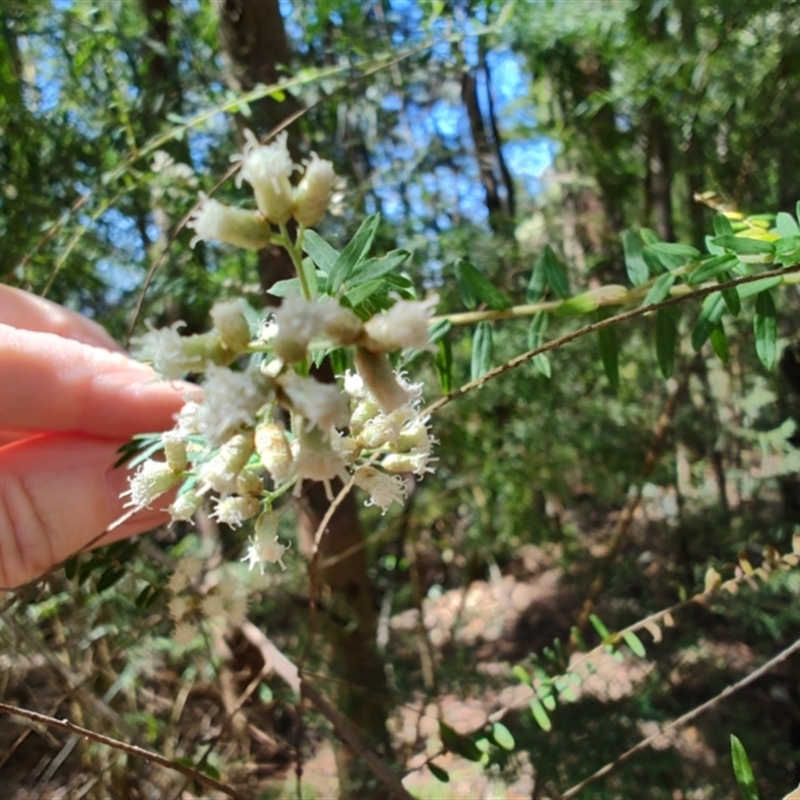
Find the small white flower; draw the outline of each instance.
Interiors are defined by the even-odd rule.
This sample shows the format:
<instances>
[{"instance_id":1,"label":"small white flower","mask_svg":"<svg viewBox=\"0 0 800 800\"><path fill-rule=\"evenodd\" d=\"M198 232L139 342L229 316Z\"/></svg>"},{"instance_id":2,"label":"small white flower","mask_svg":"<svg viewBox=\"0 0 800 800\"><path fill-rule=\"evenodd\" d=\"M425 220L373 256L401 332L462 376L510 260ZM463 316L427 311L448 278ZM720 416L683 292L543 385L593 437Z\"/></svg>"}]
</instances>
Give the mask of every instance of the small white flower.
<instances>
[{"instance_id":1,"label":"small white flower","mask_svg":"<svg viewBox=\"0 0 800 800\"><path fill-rule=\"evenodd\" d=\"M236 484L236 492L240 495L247 495L256 496L261 494L264 489L263 481L260 475L253 469L243 469L237 477Z\"/></svg>"},{"instance_id":2,"label":"small white flower","mask_svg":"<svg viewBox=\"0 0 800 800\"><path fill-rule=\"evenodd\" d=\"M175 596L170 601L168 605L170 616L176 623L181 621L185 616L189 608L189 603L186 597L182 596Z\"/></svg>"},{"instance_id":3,"label":"small white flower","mask_svg":"<svg viewBox=\"0 0 800 800\"><path fill-rule=\"evenodd\" d=\"M297 451L295 455L295 473L301 481L305 479L324 482L328 499L333 499L329 481L337 476L345 481L349 478L342 456L333 449L329 437L318 428L300 429L297 441Z\"/></svg>"},{"instance_id":4,"label":"small white flower","mask_svg":"<svg viewBox=\"0 0 800 800\"><path fill-rule=\"evenodd\" d=\"M289 443L282 427L271 423L257 427L255 433L255 447L264 467L269 473L276 485L280 485L290 476L293 466L293 458Z\"/></svg>"},{"instance_id":5,"label":"small white flower","mask_svg":"<svg viewBox=\"0 0 800 800\"><path fill-rule=\"evenodd\" d=\"M200 605L202 613L206 617L224 616L226 609L225 600L218 594L207 594L202 600Z\"/></svg>"},{"instance_id":6,"label":"small white flower","mask_svg":"<svg viewBox=\"0 0 800 800\"><path fill-rule=\"evenodd\" d=\"M269 224L260 213L225 205L212 198L201 195L202 202L186 224L197 232L190 242L190 247L194 247L198 241L218 241L248 250L260 250L269 244L271 237L271 229Z\"/></svg>"},{"instance_id":7,"label":"small white flower","mask_svg":"<svg viewBox=\"0 0 800 800\"><path fill-rule=\"evenodd\" d=\"M354 438L342 435L331 437L331 447L342 459L346 464L350 464L357 460L361 454L362 448L360 444Z\"/></svg>"},{"instance_id":8,"label":"small white flower","mask_svg":"<svg viewBox=\"0 0 800 800\"><path fill-rule=\"evenodd\" d=\"M148 332L143 335L132 340L137 349L137 356L151 363L156 372L168 379L177 379L190 372L203 370L204 360L200 354L190 354L186 351L185 344L187 337L182 337L178 331L187 324L181 320L166 328L157 329L147 320Z\"/></svg>"},{"instance_id":9,"label":"small white flower","mask_svg":"<svg viewBox=\"0 0 800 800\"><path fill-rule=\"evenodd\" d=\"M202 504L203 500L202 496L193 490L189 490L179 495L169 507L168 511L173 521L190 521Z\"/></svg>"},{"instance_id":10,"label":"small white flower","mask_svg":"<svg viewBox=\"0 0 800 800\"><path fill-rule=\"evenodd\" d=\"M322 430L327 430L333 427L342 428L347 426L350 419L349 402L347 396L342 393L336 384L325 384L311 377L304 377L290 371L280 376L277 382L281 388L285 400L291 409Z\"/></svg>"},{"instance_id":11,"label":"small white flower","mask_svg":"<svg viewBox=\"0 0 800 800\"><path fill-rule=\"evenodd\" d=\"M425 452L391 453L385 456L380 463L382 467L391 473L404 473L411 472L422 478L426 472L435 473L434 467L429 466L430 462L438 460L432 457L429 451Z\"/></svg>"},{"instance_id":12,"label":"small white flower","mask_svg":"<svg viewBox=\"0 0 800 800\"><path fill-rule=\"evenodd\" d=\"M428 320L439 300L435 294L423 301L411 301L399 300L389 310L374 316L364 324L364 328L369 337L364 345L374 352L390 352L407 348L424 349L429 346Z\"/></svg>"},{"instance_id":13,"label":"small white flower","mask_svg":"<svg viewBox=\"0 0 800 800\"><path fill-rule=\"evenodd\" d=\"M214 328L219 334L224 346L234 352L238 352L246 348L250 341L250 328L244 314L244 300L230 300L215 303L211 309L210 314Z\"/></svg>"},{"instance_id":14,"label":"small white flower","mask_svg":"<svg viewBox=\"0 0 800 800\"><path fill-rule=\"evenodd\" d=\"M134 475L129 478L129 490L121 496L130 496L130 501L126 503L126 507L144 508L149 507L152 501L172 488L181 480L181 476L173 471L167 463L154 461L149 459L141 464Z\"/></svg>"},{"instance_id":15,"label":"small white flower","mask_svg":"<svg viewBox=\"0 0 800 800\"><path fill-rule=\"evenodd\" d=\"M397 438L400 426L394 422L391 416L380 413L368 420L363 426L357 437L357 441L366 449L377 449L385 445L393 445Z\"/></svg>"},{"instance_id":16,"label":"small white flower","mask_svg":"<svg viewBox=\"0 0 800 800\"><path fill-rule=\"evenodd\" d=\"M217 505L211 516L219 522L234 528L240 527L245 520L255 516L260 508L260 502L257 498L250 496L229 496L217 500Z\"/></svg>"},{"instance_id":17,"label":"small white flower","mask_svg":"<svg viewBox=\"0 0 800 800\"><path fill-rule=\"evenodd\" d=\"M163 434L161 438L167 463L174 472L182 472L187 468L188 460L185 437L181 431L174 429Z\"/></svg>"},{"instance_id":18,"label":"small white flower","mask_svg":"<svg viewBox=\"0 0 800 800\"><path fill-rule=\"evenodd\" d=\"M257 413L269 399L268 384L256 366L242 372L235 372L227 368L210 365L207 374L207 379L203 386L203 400L197 412L197 427L208 439L211 446L218 446L225 442L243 426L253 426Z\"/></svg>"},{"instance_id":19,"label":"small white flower","mask_svg":"<svg viewBox=\"0 0 800 800\"><path fill-rule=\"evenodd\" d=\"M389 475L369 465L362 465L354 473L356 485L369 493L370 497L366 502L367 506L374 505L379 506L384 514L390 505L394 502L402 505L406 497L406 487L402 478L398 475Z\"/></svg>"},{"instance_id":20,"label":"small white flower","mask_svg":"<svg viewBox=\"0 0 800 800\"><path fill-rule=\"evenodd\" d=\"M273 511L267 511L262 514L256 522L254 534L250 537L247 553L241 560L247 562L250 570L257 565L262 575L264 574L264 566L268 563L278 563L284 571L286 567L282 559L289 546L281 545L277 537L278 524L278 517Z\"/></svg>"},{"instance_id":21,"label":"small white flower","mask_svg":"<svg viewBox=\"0 0 800 800\"><path fill-rule=\"evenodd\" d=\"M311 227L321 220L329 205L336 176L331 162L319 158L316 153L312 153L311 158L306 168L304 176L294 193L294 216L297 222L304 227Z\"/></svg>"},{"instance_id":22,"label":"small white flower","mask_svg":"<svg viewBox=\"0 0 800 800\"><path fill-rule=\"evenodd\" d=\"M231 161L241 161L242 167L236 179L237 187L243 178L252 186L259 211L270 221L279 224L287 222L292 215L293 209L293 194L290 178L295 168L286 144L288 134L284 130L270 145L261 145L252 131L245 130L244 134L247 141L242 154L233 156Z\"/></svg>"},{"instance_id":23,"label":"small white flower","mask_svg":"<svg viewBox=\"0 0 800 800\"><path fill-rule=\"evenodd\" d=\"M173 634L173 639L178 646L187 647L193 643L199 635L199 630L195 624L184 621L176 624Z\"/></svg>"}]
</instances>

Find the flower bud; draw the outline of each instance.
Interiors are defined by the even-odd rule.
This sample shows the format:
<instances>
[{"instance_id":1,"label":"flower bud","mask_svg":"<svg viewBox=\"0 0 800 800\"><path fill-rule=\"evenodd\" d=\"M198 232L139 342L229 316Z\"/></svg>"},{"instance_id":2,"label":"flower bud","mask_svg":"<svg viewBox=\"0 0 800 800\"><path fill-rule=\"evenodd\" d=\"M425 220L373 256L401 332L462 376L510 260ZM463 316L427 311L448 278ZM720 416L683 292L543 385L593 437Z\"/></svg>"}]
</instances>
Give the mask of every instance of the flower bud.
<instances>
[{"instance_id":1,"label":"flower bud","mask_svg":"<svg viewBox=\"0 0 800 800\"><path fill-rule=\"evenodd\" d=\"M280 426L270 423L257 427L255 433L255 447L264 467L269 473L276 485L282 484L291 474L293 465L293 456L285 432Z\"/></svg>"},{"instance_id":2,"label":"flower bud","mask_svg":"<svg viewBox=\"0 0 800 800\"><path fill-rule=\"evenodd\" d=\"M252 186L257 206L262 215L271 222L278 224L286 223L293 214L293 194L290 177L294 167L286 144L287 133L282 131L270 145L260 145L252 131L246 130L244 134L247 140L242 155L233 156L232 160L241 161L242 167L237 179L238 186L243 178Z\"/></svg>"},{"instance_id":3,"label":"flower bud","mask_svg":"<svg viewBox=\"0 0 800 800\"><path fill-rule=\"evenodd\" d=\"M183 472L187 468L188 462L186 443L183 434L179 431L173 430L163 434L161 438L167 463L172 471L179 473Z\"/></svg>"},{"instance_id":4,"label":"flower bud","mask_svg":"<svg viewBox=\"0 0 800 800\"><path fill-rule=\"evenodd\" d=\"M178 495L174 502L169 506L168 511L173 521L190 521L203 502L203 497L193 490L189 490Z\"/></svg>"},{"instance_id":5,"label":"flower bud","mask_svg":"<svg viewBox=\"0 0 800 800\"><path fill-rule=\"evenodd\" d=\"M424 301L410 301L400 300L390 309L374 316L363 325L368 337L364 346L374 352L391 352L408 348L423 349L429 347L428 319L439 300L435 294Z\"/></svg>"},{"instance_id":6,"label":"flower bud","mask_svg":"<svg viewBox=\"0 0 800 800\"><path fill-rule=\"evenodd\" d=\"M321 220L327 210L330 200L335 177L332 162L320 159L316 153L312 153L311 158L306 168L304 176L294 193L294 217L299 224L305 227L311 227Z\"/></svg>"},{"instance_id":7,"label":"flower bud","mask_svg":"<svg viewBox=\"0 0 800 800\"><path fill-rule=\"evenodd\" d=\"M257 498L249 496L228 496L217 501L217 505L211 516L221 523L224 523L234 528L240 527L244 520L251 518L257 514L260 508L260 502Z\"/></svg>"},{"instance_id":8,"label":"flower bud","mask_svg":"<svg viewBox=\"0 0 800 800\"><path fill-rule=\"evenodd\" d=\"M227 206L213 199L202 196L202 202L186 225L197 232L189 244L193 248L198 241L214 240L249 250L259 250L270 244L271 230L269 224L260 213L243 209Z\"/></svg>"},{"instance_id":9,"label":"flower bud","mask_svg":"<svg viewBox=\"0 0 800 800\"><path fill-rule=\"evenodd\" d=\"M254 534L249 541L249 546L246 554L242 561L247 561L251 570L257 565L263 575L265 563L278 563L282 569L287 569L282 559L283 555L289 547L279 543L277 534L278 528L278 517L272 510L262 513L256 522Z\"/></svg>"},{"instance_id":10,"label":"flower bud","mask_svg":"<svg viewBox=\"0 0 800 800\"><path fill-rule=\"evenodd\" d=\"M134 475L129 479L130 489L121 496L130 495L130 500L125 507L145 508L149 507L151 502L175 486L181 479L180 475L172 470L167 463L150 460L146 460L140 466Z\"/></svg>"},{"instance_id":11,"label":"flower bud","mask_svg":"<svg viewBox=\"0 0 800 800\"><path fill-rule=\"evenodd\" d=\"M383 514L394 501L402 505L406 497L406 488L403 479L397 475L389 475L369 465L363 465L356 470L354 474L356 485L369 493L370 497L365 506L375 505L381 507Z\"/></svg>"},{"instance_id":12,"label":"flower bud","mask_svg":"<svg viewBox=\"0 0 800 800\"><path fill-rule=\"evenodd\" d=\"M348 398L341 392L336 384L325 384L311 377L303 377L289 370L276 380L282 391L278 398L283 404L325 432L332 427L343 428L348 425L350 418Z\"/></svg>"},{"instance_id":13,"label":"flower bud","mask_svg":"<svg viewBox=\"0 0 800 800\"><path fill-rule=\"evenodd\" d=\"M355 358L355 364L359 374L376 399L384 413L388 414L410 401L411 397L398 381L395 376L392 367L386 354L372 352L358 346Z\"/></svg>"},{"instance_id":14,"label":"flower bud","mask_svg":"<svg viewBox=\"0 0 800 800\"><path fill-rule=\"evenodd\" d=\"M212 306L210 314L214 327L218 333L223 345L231 351L238 352L246 348L250 341L250 329L242 308L242 301L238 300L217 302Z\"/></svg>"}]
</instances>

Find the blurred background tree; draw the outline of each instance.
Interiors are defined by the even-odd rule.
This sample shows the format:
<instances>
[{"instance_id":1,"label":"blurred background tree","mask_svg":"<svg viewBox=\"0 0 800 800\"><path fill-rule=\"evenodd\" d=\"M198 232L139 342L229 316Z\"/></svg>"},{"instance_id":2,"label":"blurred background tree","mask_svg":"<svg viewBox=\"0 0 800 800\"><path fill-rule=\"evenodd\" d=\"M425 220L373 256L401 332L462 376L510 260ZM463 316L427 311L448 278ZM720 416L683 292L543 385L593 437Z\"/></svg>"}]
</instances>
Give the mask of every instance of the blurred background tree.
<instances>
[{"instance_id":1,"label":"blurred background tree","mask_svg":"<svg viewBox=\"0 0 800 800\"><path fill-rule=\"evenodd\" d=\"M797 13L789 1L642 0L418 3L413 0L338 0L322 3L149 0L138 2L5 2L0 7L1 280L50 297L99 320L123 341L148 274L152 273L139 318L202 330L214 299L244 294L255 310L277 302L265 292L288 272L270 249L254 254L206 244L191 249L180 219L224 175L247 127L262 137L287 119L295 157L330 157L346 184L321 231L332 243L347 241L367 213L382 213L377 246L411 250L408 272L420 292L438 290L441 314L464 309L453 266L470 260L517 304L536 298L529 279L547 243L564 265L572 294L611 282L626 283L623 231L647 228L663 239L702 245L717 211L792 212L799 197ZM683 309L674 383L665 388L651 352L650 320L625 324L618 389L608 386L594 339L512 372L445 408L435 421L440 444L438 469L416 487L404 512L384 518L357 510L352 496L338 514L338 534L327 541L323 623L308 612L309 577L303 560L254 589L249 618L320 679L372 747L402 768L426 740L422 733L400 735L407 705L423 718L437 708L448 720L456 699L483 697L489 706L513 680L510 672L595 610L614 629L698 591L708 564L731 568L743 549L789 548L800 507L795 426L800 395L792 348L799 297L793 287L779 294L785 370L768 373L755 358L748 324L725 324L726 360L687 342L697 308ZM114 730L169 754L210 765L250 795L266 790L318 751L325 726L270 679L240 712L235 701L261 667L243 632L229 629L199 651L172 644L163 583L169 553L201 552L212 577L221 555L237 557L244 537L202 518L199 536L180 529L135 557L119 547L88 556L5 608L1 630L6 654L53 652L125 722ZM518 745L508 761L493 756L506 784L527 775L533 796L555 795L612 759L649 729L706 699L798 634L797 576L690 613L648 656L647 668L622 697L607 689L558 709L549 735L528 714L508 715ZM698 723L692 735L640 756L606 786L618 796L723 797L735 786L727 758L727 733L741 735L767 797L800 783L800 688L796 658ZM136 772L119 756L88 749L80 757L97 767L99 795L170 786L164 772ZM8 786L79 785L78 757L61 773L26 762L24 741L0 767ZM492 364L504 363L536 340L526 321L494 325ZM75 715L108 729L84 695L66 701L52 669L43 671L50 713ZM340 747L336 753L342 797L370 792L371 774ZM35 707L23 689L34 663L15 656L2 696ZM451 333L457 384L469 379L472 333L455 327ZM312 496L299 503L300 541L316 528L325 504ZM241 94L293 78L287 90L245 102ZM229 179L214 196L235 203L242 197ZM577 327L564 317L550 321L551 336ZM21 639L25 619L37 622L36 633ZM143 641L135 620L153 623Z\"/></svg>"}]
</instances>

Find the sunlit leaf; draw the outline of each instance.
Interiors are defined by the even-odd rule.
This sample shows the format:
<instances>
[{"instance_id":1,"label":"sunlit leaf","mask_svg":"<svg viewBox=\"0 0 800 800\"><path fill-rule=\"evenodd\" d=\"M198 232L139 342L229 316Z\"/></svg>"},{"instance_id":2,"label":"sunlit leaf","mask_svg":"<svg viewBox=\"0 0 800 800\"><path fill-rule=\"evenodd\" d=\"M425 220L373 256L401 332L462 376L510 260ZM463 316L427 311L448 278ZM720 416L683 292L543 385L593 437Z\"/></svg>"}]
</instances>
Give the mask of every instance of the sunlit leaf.
<instances>
[{"instance_id":1,"label":"sunlit leaf","mask_svg":"<svg viewBox=\"0 0 800 800\"><path fill-rule=\"evenodd\" d=\"M329 275L329 294L335 295L345 281L361 262L365 260L376 234L380 221L380 214L374 214L365 218L353 237L341 253L331 268Z\"/></svg>"},{"instance_id":2,"label":"sunlit leaf","mask_svg":"<svg viewBox=\"0 0 800 800\"><path fill-rule=\"evenodd\" d=\"M644 284L648 280L649 274L648 266L643 257L643 248L640 237L632 231L629 230L624 232L622 237L625 263L627 274L629 279L634 286L639 286Z\"/></svg>"},{"instance_id":3,"label":"sunlit leaf","mask_svg":"<svg viewBox=\"0 0 800 800\"><path fill-rule=\"evenodd\" d=\"M660 303L668 297L671 289L675 282L676 277L672 272L667 272L660 276L654 283L648 292L643 305L650 305Z\"/></svg>"},{"instance_id":4,"label":"sunlit leaf","mask_svg":"<svg viewBox=\"0 0 800 800\"><path fill-rule=\"evenodd\" d=\"M550 731L552 728L552 723L546 711L541 702L537 698L533 698L530 702L530 708L534 718L539 726L546 731Z\"/></svg>"},{"instance_id":5,"label":"sunlit leaf","mask_svg":"<svg viewBox=\"0 0 800 800\"><path fill-rule=\"evenodd\" d=\"M484 303L492 310L504 310L512 305L483 273L467 261L461 259L455 264L456 279L460 294L465 306L470 309L475 309L480 302Z\"/></svg>"},{"instance_id":6,"label":"sunlit leaf","mask_svg":"<svg viewBox=\"0 0 800 800\"><path fill-rule=\"evenodd\" d=\"M513 736L506 726L500 722L496 722L492 724L491 733L492 738L495 744L504 749L509 751L513 751L515 746L515 741Z\"/></svg>"},{"instance_id":7,"label":"sunlit leaf","mask_svg":"<svg viewBox=\"0 0 800 800\"><path fill-rule=\"evenodd\" d=\"M701 309L700 314L692 332L691 341L694 350L697 351L704 345L724 313L726 309L725 301L720 293L715 292L704 299Z\"/></svg>"},{"instance_id":8,"label":"sunlit leaf","mask_svg":"<svg viewBox=\"0 0 800 800\"><path fill-rule=\"evenodd\" d=\"M491 324L487 322L482 322L477 325L473 338L471 365L471 380L475 380L488 372L490 368L493 350L493 332Z\"/></svg>"},{"instance_id":9,"label":"sunlit leaf","mask_svg":"<svg viewBox=\"0 0 800 800\"><path fill-rule=\"evenodd\" d=\"M759 797L754 775L745 749L741 742L733 733L731 736L731 752L734 774L736 778L743 800L759 800Z\"/></svg>"},{"instance_id":10,"label":"sunlit leaf","mask_svg":"<svg viewBox=\"0 0 800 800\"><path fill-rule=\"evenodd\" d=\"M645 647L637 635L632 631L629 631L622 633L622 638L633 653L640 658L644 658L646 655Z\"/></svg>"},{"instance_id":11,"label":"sunlit leaf","mask_svg":"<svg viewBox=\"0 0 800 800\"><path fill-rule=\"evenodd\" d=\"M777 314L775 305L770 292L766 291L757 296L754 320L754 331L757 354L762 363L767 369L771 369L775 362L777 351Z\"/></svg>"}]
</instances>

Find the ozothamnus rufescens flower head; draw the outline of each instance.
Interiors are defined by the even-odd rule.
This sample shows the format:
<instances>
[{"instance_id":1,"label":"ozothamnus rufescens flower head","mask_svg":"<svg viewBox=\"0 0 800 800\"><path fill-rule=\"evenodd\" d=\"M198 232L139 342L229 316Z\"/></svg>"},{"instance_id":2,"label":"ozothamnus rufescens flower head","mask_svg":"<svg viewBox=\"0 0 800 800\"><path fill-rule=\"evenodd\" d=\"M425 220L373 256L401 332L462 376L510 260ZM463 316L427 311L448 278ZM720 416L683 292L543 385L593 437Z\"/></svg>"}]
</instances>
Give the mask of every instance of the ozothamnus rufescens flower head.
<instances>
[{"instance_id":1,"label":"ozothamnus rufescens flower head","mask_svg":"<svg viewBox=\"0 0 800 800\"><path fill-rule=\"evenodd\" d=\"M197 427L207 438L211 446L220 446L243 427L253 427L257 413L270 398L270 390L267 379L263 377L257 367L251 367L242 372L235 372L227 368L212 365L208 368L203 389L203 396L196 415Z\"/></svg>"},{"instance_id":2,"label":"ozothamnus rufescens flower head","mask_svg":"<svg viewBox=\"0 0 800 800\"><path fill-rule=\"evenodd\" d=\"M306 167L304 175L294 193L294 218L301 225L305 227L311 227L321 220L327 209L330 202L333 187L336 176L331 162L319 158L316 153L312 153L311 158Z\"/></svg>"},{"instance_id":3,"label":"ozothamnus rufescens flower head","mask_svg":"<svg viewBox=\"0 0 800 800\"><path fill-rule=\"evenodd\" d=\"M248 562L248 566L252 570L254 566L258 566L263 576L266 563L278 563L284 571L286 567L282 559L284 554L290 547L280 544L278 537L278 516L270 510L263 512L256 522L253 536L249 540L248 551L242 560Z\"/></svg>"},{"instance_id":4,"label":"ozothamnus rufescens flower head","mask_svg":"<svg viewBox=\"0 0 800 800\"><path fill-rule=\"evenodd\" d=\"M130 496L130 500L125 506L129 507L142 508L149 507L154 500L175 486L181 479L181 474L172 470L168 463L155 461L148 459L141 464L135 473L129 480L129 489L123 496Z\"/></svg>"},{"instance_id":5,"label":"ozothamnus rufescens flower head","mask_svg":"<svg viewBox=\"0 0 800 800\"><path fill-rule=\"evenodd\" d=\"M331 479L338 477L345 481L349 478L342 456L333 449L329 435L315 427L308 429L303 425L298 433L295 457L295 475L299 478L298 489L300 488L303 479L324 482L328 498L332 500L333 496L329 483Z\"/></svg>"},{"instance_id":6,"label":"ozothamnus rufescens flower head","mask_svg":"<svg viewBox=\"0 0 800 800\"><path fill-rule=\"evenodd\" d=\"M278 377L276 382L280 388L279 401L293 411L320 429L326 431L333 427L342 428L347 427L350 417L348 398L339 389L335 383L325 384L311 377L303 377L291 371L287 371Z\"/></svg>"},{"instance_id":7,"label":"ozothamnus rufescens flower head","mask_svg":"<svg viewBox=\"0 0 800 800\"><path fill-rule=\"evenodd\" d=\"M383 515L394 501L401 505L405 500L407 492L403 479L398 475L390 475L370 465L362 465L355 470L354 477L357 486L367 492L370 496L365 505L375 505L381 508Z\"/></svg>"},{"instance_id":8,"label":"ozothamnus rufescens flower head","mask_svg":"<svg viewBox=\"0 0 800 800\"><path fill-rule=\"evenodd\" d=\"M283 428L273 423L257 426L255 433L255 447L264 467L269 473L276 485L279 485L289 478L293 469L293 458L290 446Z\"/></svg>"},{"instance_id":9,"label":"ozothamnus rufescens flower head","mask_svg":"<svg viewBox=\"0 0 800 800\"><path fill-rule=\"evenodd\" d=\"M195 491L191 489L178 495L168 509L172 521L189 521L201 506L203 501L203 497Z\"/></svg>"},{"instance_id":10,"label":"ozothamnus rufescens flower head","mask_svg":"<svg viewBox=\"0 0 800 800\"><path fill-rule=\"evenodd\" d=\"M291 174L295 168L287 147L287 132L281 132L269 146L260 144L252 131L246 130L244 134L247 141L242 154L233 156L231 161L240 161L242 166L236 179L239 186L243 178L252 186L258 209L265 218L271 222L281 224L289 220L293 212L293 191L290 181Z\"/></svg>"},{"instance_id":11,"label":"ozothamnus rufescens flower head","mask_svg":"<svg viewBox=\"0 0 800 800\"><path fill-rule=\"evenodd\" d=\"M269 244L271 237L270 225L261 213L228 206L206 196L201 193L201 203L186 225L196 231L195 235L190 242L190 247L194 247L198 241L218 241L248 250L260 250Z\"/></svg>"},{"instance_id":12,"label":"ozothamnus rufescens flower head","mask_svg":"<svg viewBox=\"0 0 800 800\"><path fill-rule=\"evenodd\" d=\"M359 347L356 351L355 364L359 374L384 413L389 413L410 402L411 396L398 381L387 355L383 353L378 353Z\"/></svg>"},{"instance_id":13,"label":"ozothamnus rufescens flower head","mask_svg":"<svg viewBox=\"0 0 800 800\"><path fill-rule=\"evenodd\" d=\"M240 300L219 301L212 306L210 314L214 328L217 332L224 346L235 353L239 353L247 347L250 341L250 330L249 325L244 315L244 302Z\"/></svg>"},{"instance_id":14,"label":"ozothamnus rufescens flower head","mask_svg":"<svg viewBox=\"0 0 800 800\"><path fill-rule=\"evenodd\" d=\"M429 345L428 320L440 298L435 294L423 301L413 301L399 300L388 310L374 316L364 324L364 328L367 335L363 343L364 347L376 353L389 352L405 349L426 349Z\"/></svg>"},{"instance_id":15,"label":"ozothamnus rufescens flower head","mask_svg":"<svg viewBox=\"0 0 800 800\"><path fill-rule=\"evenodd\" d=\"M260 502L258 498L250 496L228 496L218 500L214 512L210 515L219 522L224 523L234 528L240 527L244 521L256 515L260 509Z\"/></svg>"},{"instance_id":16,"label":"ozothamnus rufescens flower head","mask_svg":"<svg viewBox=\"0 0 800 800\"><path fill-rule=\"evenodd\" d=\"M181 320L168 327L156 329L147 321L148 332L139 337L135 337L132 341L136 348L138 357L151 363L156 372L168 379L177 379L189 373L204 371L210 363L222 364L230 361L230 354L226 351L218 334L214 332L189 336L181 336L178 330L186 324Z\"/></svg>"}]
</instances>

